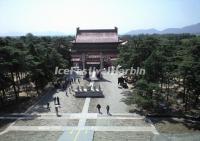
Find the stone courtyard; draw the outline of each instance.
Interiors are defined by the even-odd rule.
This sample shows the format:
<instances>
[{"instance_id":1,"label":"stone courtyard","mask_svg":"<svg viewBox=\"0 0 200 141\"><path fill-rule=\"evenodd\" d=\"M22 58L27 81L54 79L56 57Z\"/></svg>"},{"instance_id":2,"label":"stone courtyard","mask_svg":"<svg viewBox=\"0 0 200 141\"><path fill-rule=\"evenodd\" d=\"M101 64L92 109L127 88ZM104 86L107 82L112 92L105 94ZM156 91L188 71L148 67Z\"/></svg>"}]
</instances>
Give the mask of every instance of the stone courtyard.
<instances>
[{"instance_id":1,"label":"stone courtyard","mask_svg":"<svg viewBox=\"0 0 200 141\"><path fill-rule=\"evenodd\" d=\"M4 131L0 132L0 141L25 141L29 140L40 141L125 141L123 140L132 141L145 141L156 140L156 138L159 134L155 127L150 120L142 116L135 113L129 113L130 107L124 104L121 100L124 96L123 94L129 92L129 89L123 89L118 86L117 81L119 74L110 74L103 71L103 80L96 81L94 85L98 87L100 86L102 90L105 97L103 98L75 98L74 91L78 85L84 86L84 87L88 85L88 81L84 80L82 75L77 73L76 77L80 78L80 83L76 82L72 84L73 91L68 88L66 95L66 91L59 90L50 93L44 96L24 113L14 113L5 115L0 117L0 120L14 120ZM53 98L58 96L60 100L59 115L60 116L56 116L54 102ZM101 109L102 114L98 114L96 106L98 104L100 104L102 108ZM111 115L107 115L106 110L106 105L110 105L110 111ZM48 101L50 104L50 110L46 109L46 105Z\"/></svg>"}]
</instances>

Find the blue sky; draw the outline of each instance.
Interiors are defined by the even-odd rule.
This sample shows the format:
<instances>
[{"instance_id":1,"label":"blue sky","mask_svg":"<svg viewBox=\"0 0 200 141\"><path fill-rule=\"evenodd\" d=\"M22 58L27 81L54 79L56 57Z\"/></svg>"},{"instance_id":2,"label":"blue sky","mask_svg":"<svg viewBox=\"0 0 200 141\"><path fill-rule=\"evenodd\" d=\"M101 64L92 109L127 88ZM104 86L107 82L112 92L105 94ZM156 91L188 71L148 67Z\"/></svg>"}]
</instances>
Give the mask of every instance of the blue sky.
<instances>
[{"instance_id":1,"label":"blue sky","mask_svg":"<svg viewBox=\"0 0 200 141\"><path fill-rule=\"evenodd\" d=\"M200 0L0 0L0 35L7 33L18 32L25 33L30 32L34 33L39 32L62 32L66 34L75 34L76 27L85 28L114 28L116 25L119 29L119 33L122 34L134 29L140 29L155 28L161 30L165 28L174 27L182 27L187 25L194 24L200 22Z\"/></svg>"}]
</instances>

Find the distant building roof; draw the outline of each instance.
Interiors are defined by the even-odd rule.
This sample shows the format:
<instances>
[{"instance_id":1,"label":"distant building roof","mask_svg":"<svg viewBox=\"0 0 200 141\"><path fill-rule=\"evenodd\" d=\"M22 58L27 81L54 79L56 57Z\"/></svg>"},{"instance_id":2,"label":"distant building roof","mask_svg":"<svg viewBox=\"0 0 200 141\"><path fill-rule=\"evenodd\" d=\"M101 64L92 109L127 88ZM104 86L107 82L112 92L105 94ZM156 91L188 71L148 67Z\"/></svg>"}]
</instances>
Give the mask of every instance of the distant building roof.
<instances>
[{"instance_id":1,"label":"distant building roof","mask_svg":"<svg viewBox=\"0 0 200 141\"><path fill-rule=\"evenodd\" d=\"M116 26L114 29L94 29L80 30L78 27L77 30L76 37L74 41L71 42L74 43L120 43L121 41L118 36L118 30Z\"/></svg>"}]
</instances>

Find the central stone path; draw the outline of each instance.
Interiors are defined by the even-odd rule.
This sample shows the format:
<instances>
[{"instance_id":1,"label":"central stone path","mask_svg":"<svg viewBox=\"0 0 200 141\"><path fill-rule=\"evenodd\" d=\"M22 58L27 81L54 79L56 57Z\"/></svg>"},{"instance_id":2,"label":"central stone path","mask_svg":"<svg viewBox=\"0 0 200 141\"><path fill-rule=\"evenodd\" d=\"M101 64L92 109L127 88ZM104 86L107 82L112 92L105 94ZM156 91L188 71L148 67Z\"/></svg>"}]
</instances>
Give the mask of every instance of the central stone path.
<instances>
[{"instance_id":1,"label":"central stone path","mask_svg":"<svg viewBox=\"0 0 200 141\"><path fill-rule=\"evenodd\" d=\"M72 141L92 141L93 139L94 130L92 130L84 129L84 128L86 121L88 111L90 102L90 98L86 98L85 101L82 112L80 116L80 119L78 125L78 130L76 130L75 134L73 131L75 128L76 127L72 128L71 132L68 132L66 129L65 131L60 137L58 140L59 141L67 141L65 140ZM84 130L81 130L82 129Z\"/></svg>"},{"instance_id":2,"label":"central stone path","mask_svg":"<svg viewBox=\"0 0 200 141\"><path fill-rule=\"evenodd\" d=\"M88 111L90 102L90 98L86 98L85 103L83 107L82 113L82 117L79 121L79 122L78 126L81 127L85 126L86 118Z\"/></svg>"}]
</instances>

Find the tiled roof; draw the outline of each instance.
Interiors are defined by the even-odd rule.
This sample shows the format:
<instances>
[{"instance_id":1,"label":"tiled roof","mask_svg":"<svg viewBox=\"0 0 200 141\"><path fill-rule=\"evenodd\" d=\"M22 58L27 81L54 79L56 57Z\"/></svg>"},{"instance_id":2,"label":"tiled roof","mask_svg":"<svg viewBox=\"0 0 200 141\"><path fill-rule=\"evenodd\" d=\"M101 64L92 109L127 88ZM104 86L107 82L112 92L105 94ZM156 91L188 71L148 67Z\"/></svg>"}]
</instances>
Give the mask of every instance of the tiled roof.
<instances>
[{"instance_id":1,"label":"tiled roof","mask_svg":"<svg viewBox=\"0 0 200 141\"><path fill-rule=\"evenodd\" d=\"M117 28L113 29L101 29L85 30L81 30L78 28L77 27L77 32L75 40L74 39L73 43L114 43L119 42L118 34L117 32Z\"/></svg>"}]
</instances>

